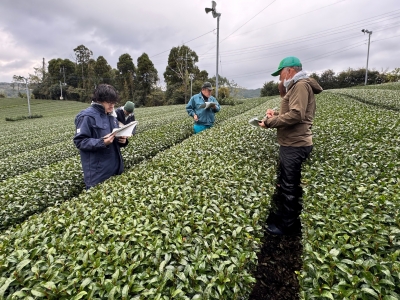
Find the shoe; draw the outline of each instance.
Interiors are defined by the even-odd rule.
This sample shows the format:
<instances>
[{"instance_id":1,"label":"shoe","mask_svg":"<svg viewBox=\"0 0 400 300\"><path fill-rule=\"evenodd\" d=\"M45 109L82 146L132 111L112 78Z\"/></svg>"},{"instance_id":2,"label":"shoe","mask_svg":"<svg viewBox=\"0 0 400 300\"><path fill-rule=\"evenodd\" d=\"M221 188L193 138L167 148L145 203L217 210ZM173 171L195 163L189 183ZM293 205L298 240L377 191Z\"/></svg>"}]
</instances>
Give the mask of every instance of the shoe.
<instances>
[{"instance_id":1,"label":"shoe","mask_svg":"<svg viewBox=\"0 0 400 300\"><path fill-rule=\"evenodd\" d=\"M278 236L284 235L284 232L278 228L275 224L271 223L272 224L269 224L266 230L267 230L267 232L273 235L280 235Z\"/></svg>"}]
</instances>

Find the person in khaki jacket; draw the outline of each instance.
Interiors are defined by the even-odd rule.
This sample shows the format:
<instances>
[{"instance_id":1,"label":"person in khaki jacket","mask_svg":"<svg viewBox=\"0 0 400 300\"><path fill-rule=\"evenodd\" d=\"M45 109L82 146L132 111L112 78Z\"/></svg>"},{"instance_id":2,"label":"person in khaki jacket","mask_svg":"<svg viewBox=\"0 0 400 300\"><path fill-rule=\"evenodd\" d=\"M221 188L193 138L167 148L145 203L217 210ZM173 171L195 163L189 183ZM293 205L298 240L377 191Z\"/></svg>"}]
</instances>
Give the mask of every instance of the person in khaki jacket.
<instances>
[{"instance_id":1,"label":"person in khaki jacket","mask_svg":"<svg viewBox=\"0 0 400 300\"><path fill-rule=\"evenodd\" d=\"M314 94L318 94L323 91L322 87L313 78L309 78L306 73L302 70L302 65L299 59L291 56L285 58L281 61L277 70L271 76L280 76L279 90L282 97L279 112L271 109L267 109L266 116L259 124L263 128L277 128L277 138L279 145L279 162L276 191L273 197L273 204L274 208L271 212L267 220L267 230L270 234L277 235L282 235L295 233L299 232L301 226L299 218L302 207L301 201L302 193L302 189L300 185L302 163L307 159L313 148L312 135L311 129L315 114L316 106Z\"/></svg>"}]
</instances>

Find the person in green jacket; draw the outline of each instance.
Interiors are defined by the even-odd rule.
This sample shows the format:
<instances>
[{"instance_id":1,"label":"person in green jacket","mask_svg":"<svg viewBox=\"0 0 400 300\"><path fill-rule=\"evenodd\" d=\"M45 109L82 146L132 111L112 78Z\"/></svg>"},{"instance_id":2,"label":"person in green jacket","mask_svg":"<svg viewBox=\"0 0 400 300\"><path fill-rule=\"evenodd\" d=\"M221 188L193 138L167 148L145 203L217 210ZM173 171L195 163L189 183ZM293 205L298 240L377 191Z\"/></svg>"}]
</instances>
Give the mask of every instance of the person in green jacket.
<instances>
[{"instance_id":1,"label":"person in green jacket","mask_svg":"<svg viewBox=\"0 0 400 300\"><path fill-rule=\"evenodd\" d=\"M266 112L266 117L260 122L260 126L266 128L277 128L277 139L280 146L279 151L279 162L276 191L273 199L275 210L271 212L267 220L267 231L274 235L284 235L298 232L301 227L299 218L302 208L301 198L302 196L302 189L300 185L302 163L307 159L311 152L313 147L311 127L312 127L316 109L315 94L319 94L323 91L322 87L314 79L309 77L302 69L302 64L298 58L293 56L285 58L281 61L277 70L271 76L279 76L280 83L279 86L281 97L281 102L279 112L269 109Z\"/></svg>"}]
</instances>

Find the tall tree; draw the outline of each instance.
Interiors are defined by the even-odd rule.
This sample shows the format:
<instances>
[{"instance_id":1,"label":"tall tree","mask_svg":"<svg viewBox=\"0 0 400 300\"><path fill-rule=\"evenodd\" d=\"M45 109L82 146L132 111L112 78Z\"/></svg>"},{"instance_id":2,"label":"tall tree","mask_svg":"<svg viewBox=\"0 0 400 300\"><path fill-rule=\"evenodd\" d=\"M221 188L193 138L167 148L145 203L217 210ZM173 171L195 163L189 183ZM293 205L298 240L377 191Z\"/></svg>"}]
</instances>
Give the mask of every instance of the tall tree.
<instances>
[{"instance_id":1,"label":"tall tree","mask_svg":"<svg viewBox=\"0 0 400 300\"><path fill-rule=\"evenodd\" d=\"M112 82L112 76L111 72L112 68L111 67L103 56L99 56L96 61L94 69L95 74L97 83L104 83L111 84Z\"/></svg>"},{"instance_id":2,"label":"tall tree","mask_svg":"<svg viewBox=\"0 0 400 300\"><path fill-rule=\"evenodd\" d=\"M74 81L72 77L76 77L75 71L75 67L74 63L70 60L69 59L65 59L57 58L58 59L53 59L49 61L48 66L48 74L52 83L59 83L59 81L63 82L64 84L64 78L66 84L70 84Z\"/></svg>"},{"instance_id":3,"label":"tall tree","mask_svg":"<svg viewBox=\"0 0 400 300\"><path fill-rule=\"evenodd\" d=\"M81 72L82 78L81 82L83 88L84 86L84 80L87 75L87 71L88 65L90 59L93 54L93 52L83 45L80 45L74 49L76 59L76 63L77 67Z\"/></svg>"},{"instance_id":4,"label":"tall tree","mask_svg":"<svg viewBox=\"0 0 400 300\"><path fill-rule=\"evenodd\" d=\"M17 84L18 91L18 95L20 95L20 85L22 85L26 82L25 81L23 76L15 75L13 77L13 82Z\"/></svg>"},{"instance_id":5,"label":"tall tree","mask_svg":"<svg viewBox=\"0 0 400 300\"><path fill-rule=\"evenodd\" d=\"M137 93L139 97L135 100L139 105L143 105L146 103L147 97L152 91L156 84L159 79L158 77L158 73L152 62L146 53L144 53L138 58L137 63L136 78L138 83L137 88Z\"/></svg>"},{"instance_id":6,"label":"tall tree","mask_svg":"<svg viewBox=\"0 0 400 300\"><path fill-rule=\"evenodd\" d=\"M120 55L117 65L117 68L119 72L117 79L117 86L119 91L123 91L121 95L122 98L125 98L125 100L133 100L134 88L136 76L136 68L134 64L131 56L127 53Z\"/></svg>"},{"instance_id":7,"label":"tall tree","mask_svg":"<svg viewBox=\"0 0 400 300\"><path fill-rule=\"evenodd\" d=\"M260 92L260 96L262 97L279 95L278 83L277 83L273 81L268 81L270 82L265 82Z\"/></svg>"},{"instance_id":8,"label":"tall tree","mask_svg":"<svg viewBox=\"0 0 400 300\"><path fill-rule=\"evenodd\" d=\"M168 59L168 64L164 73L164 78L167 85L167 97L172 98L172 103L183 103L187 102L189 77L189 74L198 74L198 67L194 64L198 62L198 57L196 53L187 46L183 45L184 46L173 47L170 52Z\"/></svg>"},{"instance_id":9,"label":"tall tree","mask_svg":"<svg viewBox=\"0 0 400 300\"><path fill-rule=\"evenodd\" d=\"M324 71L319 78L319 82L321 86L325 89L333 89L338 87L337 80L334 70L329 69L325 71Z\"/></svg>"}]
</instances>

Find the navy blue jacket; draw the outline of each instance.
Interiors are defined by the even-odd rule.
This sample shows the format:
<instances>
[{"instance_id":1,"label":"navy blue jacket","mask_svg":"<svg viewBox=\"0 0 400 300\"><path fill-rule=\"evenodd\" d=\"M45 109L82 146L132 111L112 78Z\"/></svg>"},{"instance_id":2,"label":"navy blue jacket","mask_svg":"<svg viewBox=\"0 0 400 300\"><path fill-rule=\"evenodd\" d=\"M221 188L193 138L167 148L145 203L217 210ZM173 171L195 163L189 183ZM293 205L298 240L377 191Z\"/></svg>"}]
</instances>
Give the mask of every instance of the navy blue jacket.
<instances>
[{"instance_id":1,"label":"navy blue jacket","mask_svg":"<svg viewBox=\"0 0 400 300\"><path fill-rule=\"evenodd\" d=\"M215 113L220 111L220 106L218 102L215 97L211 96L208 98L208 102L212 102L216 103L215 109L211 108L206 109L204 108L200 108L201 105L205 103L205 101L203 97L201 91L199 94L193 95L193 96L190 100L186 106L187 113L192 117L193 117L195 113L198 117L198 121L195 123L202 125L213 125L215 120Z\"/></svg>"},{"instance_id":2,"label":"navy blue jacket","mask_svg":"<svg viewBox=\"0 0 400 300\"><path fill-rule=\"evenodd\" d=\"M102 137L112 132L113 128L119 128L118 123L116 118L110 115L106 114L103 106L98 104L92 104L89 108L82 110L75 118L76 133L73 139L75 145L80 151L81 160L85 183L87 189L109 178L114 175L120 175L123 171L124 167L120 148L125 146L129 143L120 144L116 137L111 145L106 146Z\"/></svg>"}]
</instances>

